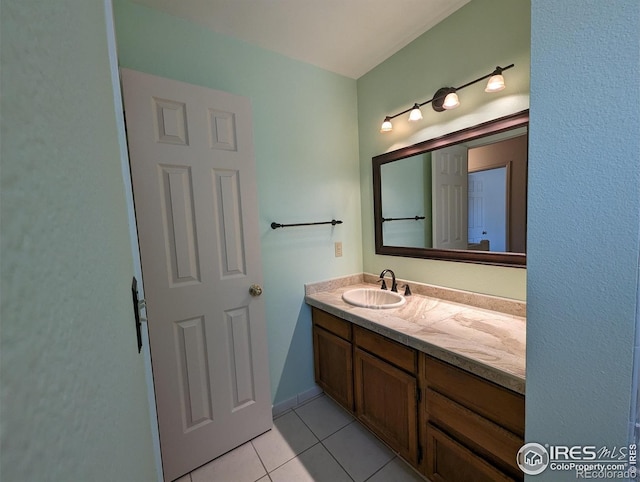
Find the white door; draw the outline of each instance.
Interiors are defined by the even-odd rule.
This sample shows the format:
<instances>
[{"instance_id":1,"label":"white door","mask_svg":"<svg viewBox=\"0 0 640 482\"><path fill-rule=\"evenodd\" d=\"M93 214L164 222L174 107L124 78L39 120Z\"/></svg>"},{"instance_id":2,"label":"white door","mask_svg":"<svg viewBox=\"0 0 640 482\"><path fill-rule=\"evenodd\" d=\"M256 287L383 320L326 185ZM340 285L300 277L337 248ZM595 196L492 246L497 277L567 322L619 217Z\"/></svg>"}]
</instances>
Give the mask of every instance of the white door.
<instances>
[{"instance_id":1,"label":"white door","mask_svg":"<svg viewBox=\"0 0 640 482\"><path fill-rule=\"evenodd\" d=\"M507 208L506 204L507 180L507 167L498 167L469 173L469 209L468 214L469 236L469 242L479 243L482 239L489 240L490 250L496 252L507 252Z\"/></svg>"},{"instance_id":2,"label":"white door","mask_svg":"<svg viewBox=\"0 0 640 482\"><path fill-rule=\"evenodd\" d=\"M477 173L469 173L468 182L468 243L478 243L484 238L486 239L485 213L484 194L484 189L483 180L478 178Z\"/></svg>"},{"instance_id":3,"label":"white door","mask_svg":"<svg viewBox=\"0 0 640 482\"><path fill-rule=\"evenodd\" d=\"M467 196L468 170L467 163L468 159L467 148L461 145L446 148L432 152L432 179L433 201L432 211L433 221L433 247L441 249L467 249L468 245L467 238L468 227L467 222Z\"/></svg>"},{"instance_id":4,"label":"white door","mask_svg":"<svg viewBox=\"0 0 640 482\"><path fill-rule=\"evenodd\" d=\"M257 205L257 194L250 105L246 98L124 69L122 75L125 112L144 285L164 476L165 480L173 480L271 428L272 420L264 299L250 294L250 286L262 284Z\"/></svg>"}]
</instances>

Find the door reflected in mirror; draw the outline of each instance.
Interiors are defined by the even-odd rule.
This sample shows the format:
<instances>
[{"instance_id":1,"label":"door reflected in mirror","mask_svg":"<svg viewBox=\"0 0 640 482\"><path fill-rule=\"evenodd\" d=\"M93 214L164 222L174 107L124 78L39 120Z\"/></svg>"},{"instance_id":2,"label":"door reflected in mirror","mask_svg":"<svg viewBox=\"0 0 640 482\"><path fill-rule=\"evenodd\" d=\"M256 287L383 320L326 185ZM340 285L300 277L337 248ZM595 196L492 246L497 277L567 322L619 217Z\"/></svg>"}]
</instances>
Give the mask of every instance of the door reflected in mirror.
<instances>
[{"instance_id":1,"label":"door reflected in mirror","mask_svg":"<svg viewBox=\"0 0 640 482\"><path fill-rule=\"evenodd\" d=\"M374 202L376 237L376 253L519 266L526 264L526 218L528 111L517 114L373 158L374 176Z\"/></svg>"},{"instance_id":2,"label":"door reflected in mirror","mask_svg":"<svg viewBox=\"0 0 640 482\"><path fill-rule=\"evenodd\" d=\"M489 136L480 140L420 154L381 166L383 239L385 245L424 248L463 249L524 253L526 237L526 196L527 140L526 128L520 128L501 135Z\"/></svg>"}]
</instances>

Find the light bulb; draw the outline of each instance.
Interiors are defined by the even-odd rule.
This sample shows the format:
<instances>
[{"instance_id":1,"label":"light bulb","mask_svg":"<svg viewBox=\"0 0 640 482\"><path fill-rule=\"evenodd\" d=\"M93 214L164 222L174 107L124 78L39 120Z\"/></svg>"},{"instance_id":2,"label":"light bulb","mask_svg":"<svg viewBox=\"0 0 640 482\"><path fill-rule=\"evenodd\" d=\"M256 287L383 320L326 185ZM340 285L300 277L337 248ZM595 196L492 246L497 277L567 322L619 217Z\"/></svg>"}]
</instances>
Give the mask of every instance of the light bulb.
<instances>
[{"instance_id":1,"label":"light bulb","mask_svg":"<svg viewBox=\"0 0 640 482\"><path fill-rule=\"evenodd\" d=\"M484 92L497 92L503 90L505 87L504 77L501 74L497 74L490 77Z\"/></svg>"},{"instance_id":2,"label":"light bulb","mask_svg":"<svg viewBox=\"0 0 640 482\"><path fill-rule=\"evenodd\" d=\"M442 107L447 110L450 110L455 108L459 106L460 104L459 99L456 92L450 92L445 98Z\"/></svg>"},{"instance_id":3,"label":"light bulb","mask_svg":"<svg viewBox=\"0 0 640 482\"><path fill-rule=\"evenodd\" d=\"M387 132L392 131L393 127L389 117L385 117L381 127L380 132Z\"/></svg>"},{"instance_id":4,"label":"light bulb","mask_svg":"<svg viewBox=\"0 0 640 482\"><path fill-rule=\"evenodd\" d=\"M419 107L416 103L410 113L409 117L409 121L414 121L421 120L423 117Z\"/></svg>"}]
</instances>

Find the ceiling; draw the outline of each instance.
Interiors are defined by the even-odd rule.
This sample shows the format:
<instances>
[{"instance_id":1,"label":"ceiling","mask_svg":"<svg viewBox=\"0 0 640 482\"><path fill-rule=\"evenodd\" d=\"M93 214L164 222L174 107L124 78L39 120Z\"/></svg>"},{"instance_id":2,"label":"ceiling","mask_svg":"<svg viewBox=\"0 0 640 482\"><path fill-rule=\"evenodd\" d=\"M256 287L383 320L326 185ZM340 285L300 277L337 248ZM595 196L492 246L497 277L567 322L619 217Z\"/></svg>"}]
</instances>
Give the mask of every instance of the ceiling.
<instances>
[{"instance_id":1,"label":"ceiling","mask_svg":"<svg viewBox=\"0 0 640 482\"><path fill-rule=\"evenodd\" d=\"M132 0L138 3L189 20L222 34L236 38L261 47L351 78L357 79L471 0L179 0Z\"/></svg>"}]
</instances>

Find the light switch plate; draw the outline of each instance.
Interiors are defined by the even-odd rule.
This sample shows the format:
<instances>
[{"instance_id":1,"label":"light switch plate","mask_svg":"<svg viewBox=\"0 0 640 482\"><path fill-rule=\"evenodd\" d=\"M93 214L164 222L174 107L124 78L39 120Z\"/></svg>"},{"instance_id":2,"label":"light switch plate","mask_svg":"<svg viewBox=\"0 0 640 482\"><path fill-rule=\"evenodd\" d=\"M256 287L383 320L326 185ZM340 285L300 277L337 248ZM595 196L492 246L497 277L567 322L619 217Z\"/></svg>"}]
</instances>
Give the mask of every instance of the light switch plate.
<instances>
[{"instance_id":1,"label":"light switch plate","mask_svg":"<svg viewBox=\"0 0 640 482\"><path fill-rule=\"evenodd\" d=\"M334 247L335 245L335 257L342 257L343 252L342 249L342 242L338 241L336 241Z\"/></svg>"}]
</instances>

